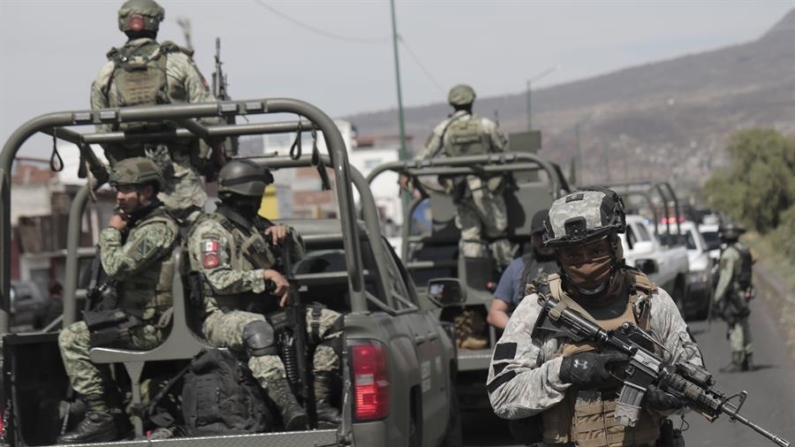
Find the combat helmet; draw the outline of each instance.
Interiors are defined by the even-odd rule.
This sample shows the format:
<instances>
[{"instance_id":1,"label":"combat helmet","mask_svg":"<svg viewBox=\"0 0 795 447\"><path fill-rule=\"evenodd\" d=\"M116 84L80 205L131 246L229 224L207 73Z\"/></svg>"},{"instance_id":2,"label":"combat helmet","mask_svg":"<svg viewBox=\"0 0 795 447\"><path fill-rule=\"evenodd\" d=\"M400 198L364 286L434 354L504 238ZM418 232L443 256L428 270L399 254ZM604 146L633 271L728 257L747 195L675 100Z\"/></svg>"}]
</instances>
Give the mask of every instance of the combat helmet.
<instances>
[{"instance_id":1,"label":"combat helmet","mask_svg":"<svg viewBox=\"0 0 795 447\"><path fill-rule=\"evenodd\" d=\"M720 238L724 241L734 241L738 240L740 236L746 232L745 228L732 222L730 222L720 226L718 231Z\"/></svg>"},{"instance_id":2,"label":"combat helmet","mask_svg":"<svg viewBox=\"0 0 795 447\"><path fill-rule=\"evenodd\" d=\"M218 175L218 194L235 194L246 197L262 197L266 187L274 181L273 176L269 170L249 160L234 160L226 164L220 171Z\"/></svg>"},{"instance_id":3,"label":"combat helmet","mask_svg":"<svg viewBox=\"0 0 795 447\"><path fill-rule=\"evenodd\" d=\"M120 8L118 12L118 25L120 30L125 33L131 31L135 32L146 31L158 32L159 24L165 19L165 9L154 0L127 0Z\"/></svg>"},{"instance_id":4,"label":"combat helmet","mask_svg":"<svg viewBox=\"0 0 795 447\"><path fill-rule=\"evenodd\" d=\"M460 84L453 87L448 94L448 101L451 106L464 106L472 104L476 98L476 94L474 90L471 86L464 84Z\"/></svg>"},{"instance_id":5,"label":"combat helmet","mask_svg":"<svg viewBox=\"0 0 795 447\"><path fill-rule=\"evenodd\" d=\"M626 220L623 201L619 195L610 189L593 188L579 191L568 195L553 202L545 223L544 244L556 248L579 244L606 236L610 236L614 249L617 242L617 234L625 232Z\"/></svg>"},{"instance_id":6,"label":"combat helmet","mask_svg":"<svg viewBox=\"0 0 795 447\"><path fill-rule=\"evenodd\" d=\"M161 171L155 162L150 159L142 157L134 157L118 161L114 166L109 177L109 182L112 186L116 187L120 185L143 185L151 183L156 185L160 192L165 188L165 181Z\"/></svg>"}]
</instances>

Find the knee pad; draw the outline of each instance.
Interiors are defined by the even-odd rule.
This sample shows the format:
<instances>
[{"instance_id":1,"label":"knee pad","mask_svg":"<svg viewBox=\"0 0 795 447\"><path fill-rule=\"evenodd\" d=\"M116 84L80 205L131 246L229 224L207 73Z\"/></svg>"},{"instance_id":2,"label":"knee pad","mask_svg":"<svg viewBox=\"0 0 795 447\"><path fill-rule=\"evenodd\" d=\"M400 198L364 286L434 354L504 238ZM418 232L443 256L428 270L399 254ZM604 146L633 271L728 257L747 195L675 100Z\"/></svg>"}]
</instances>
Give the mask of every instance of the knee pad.
<instances>
[{"instance_id":1,"label":"knee pad","mask_svg":"<svg viewBox=\"0 0 795 447\"><path fill-rule=\"evenodd\" d=\"M248 356L258 356L277 355L278 351L275 345L275 341L273 327L265 321L260 320L249 323L244 327L242 337Z\"/></svg>"}]
</instances>

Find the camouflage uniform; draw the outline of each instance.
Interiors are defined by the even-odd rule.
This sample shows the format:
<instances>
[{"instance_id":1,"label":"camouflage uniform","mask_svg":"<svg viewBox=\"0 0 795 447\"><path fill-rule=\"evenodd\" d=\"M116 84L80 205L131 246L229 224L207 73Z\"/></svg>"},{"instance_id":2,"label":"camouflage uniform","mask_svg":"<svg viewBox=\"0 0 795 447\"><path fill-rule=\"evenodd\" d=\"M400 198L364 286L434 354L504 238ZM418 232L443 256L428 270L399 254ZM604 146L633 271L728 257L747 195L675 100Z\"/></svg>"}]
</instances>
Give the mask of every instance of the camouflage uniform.
<instances>
[{"instance_id":1,"label":"camouflage uniform","mask_svg":"<svg viewBox=\"0 0 795 447\"><path fill-rule=\"evenodd\" d=\"M496 414L505 419L524 419L546 411L562 401L571 385L560 381L559 372L563 358L560 352L565 340L553 338L531 339L531 334L541 310L537 295L533 294L522 300L510 319L501 339L497 343L489 371L487 386L491 403ZM651 297L650 334L666 347L666 361L684 360L699 366L704 366L697 346L688 333L687 327L671 297L663 289L658 289L658 293ZM559 447L576 445L572 443L556 444L546 443ZM620 301L620 307L626 305Z\"/></svg>"},{"instance_id":2,"label":"camouflage uniform","mask_svg":"<svg viewBox=\"0 0 795 447\"><path fill-rule=\"evenodd\" d=\"M264 270L276 266L275 255L265 246L257 250L257 257L245 254L245 239L258 238L258 230L246 228L235 221L237 231L232 232L219 221L230 219L216 214L199 222L191 232L189 243L192 269L202 273L206 283L202 329L209 342L218 347L226 347L244 353L243 328L251 322L265 320L263 313L242 310L251 307L262 309L276 308L275 303L278 298L264 294L265 289ZM318 331L321 343L314 352L314 372L338 372L340 367L339 357L329 343L342 335L342 331L335 326L342 315L326 308L320 310ZM251 356L248 363L253 375L266 390L270 382L285 377L285 368L278 355ZM290 231L290 239L283 242L287 244L295 261L303 257L303 243L295 231ZM313 320L312 307L306 311L307 327L310 337Z\"/></svg>"},{"instance_id":3,"label":"camouflage uniform","mask_svg":"<svg viewBox=\"0 0 795 447\"><path fill-rule=\"evenodd\" d=\"M167 42L161 45L149 38L138 38L128 42L120 49L113 49L108 54L109 59L120 52L136 49L147 55L157 52L165 53L165 69L167 97L159 99L159 101L176 104L211 102L215 101L206 81L191 57L192 51L185 50ZM166 176L166 188L158 197L178 218L184 218L197 208L202 209L207 198L202 177L197 167L195 157L201 143L195 140L170 141L168 149L173 174ZM124 106L114 81L114 73L117 69L116 62L110 60L101 69L91 88L91 109L98 109ZM144 147L140 144L105 144L103 148L112 166L121 159L136 156L145 156ZM110 125L97 125L98 132L108 132L113 130ZM204 119L207 124L220 123L218 119Z\"/></svg>"},{"instance_id":4,"label":"camouflage uniform","mask_svg":"<svg viewBox=\"0 0 795 447\"><path fill-rule=\"evenodd\" d=\"M119 348L139 350L149 350L160 344L169 331L172 301L171 284L173 269L169 256L175 245L179 232L177 223L159 206L131 225L125 242L121 233L116 228L105 228L100 235L100 259L109 279L118 281L119 308L141 320L142 324L130 330L129 337L113 345ZM85 322L81 321L64 328L59 335L59 344L65 368L73 389L82 396L103 394L103 378L98 368L89 359L89 331Z\"/></svg>"},{"instance_id":5,"label":"camouflage uniform","mask_svg":"<svg viewBox=\"0 0 795 447\"><path fill-rule=\"evenodd\" d=\"M500 188L495 186L499 184L501 177L485 182L479 176L468 175L466 179L473 198L457 205L456 225L461 231L461 249L465 257L476 258L485 256L483 237L484 228L487 236L494 238L505 236L508 223L506 205ZM461 109L443 121L436 127L425 148L416 158L421 159L433 158L446 151L446 147L450 145L450 136L446 131L452 123L479 120L481 128L485 134L484 139L488 142L489 153L504 152L508 141L505 136L493 121L470 113ZM491 249L493 257L503 266L507 266L513 260L513 250L508 240L499 240L492 243Z\"/></svg>"},{"instance_id":6,"label":"camouflage uniform","mask_svg":"<svg viewBox=\"0 0 795 447\"><path fill-rule=\"evenodd\" d=\"M727 323L732 355L732 365L746 365L738 369L749 369L748 363L753 353L749 321L750 310L748 300L752 297L751 274L751 257L750 250L742 243L734 241L721 253L720 262L719 279L715 294L715 302L718 308L723 310L723 316ZM746 277L746 282L740 279Z\"/></svg>"},{"instance_id":7,"label":"camouflage uniform","mask_svg":"<svg viewBox=\"0 0 795 447\"><path fill-rule=\"evenodd\" d=\"M489 371L487 389L493 409L500 418L517 420L538 416L532 420L516 422L527 426L541 424L543 446L588 447L655 446L660 436L660 425L662 417L687 409L680 399L658 390L647 389L643 408L633 426L622 425L614 417L617 405L616 384L607 367L610 361L622 362L622 359L604 360L621 354L603 351L591 343L574 341L563 335L540 331L533 336L542 308L537 294L533 293L522 300L510 318L501 339L496 344ZM619 234L625 231L624 203L614 191L593 188L572 194L554 201L545 224L545 245L556 250L556 259L561 267L560 274L549 275L539 290L558 301L556 309L571 308L607 330L613 330L625 323L634 324L645 330L666 348L662 354L667 362L684 361L703 367L700 352L674 302L665 291L656 287L641 273L624 265ZM667 403L653 408L650 402L652 396L663 395Z\"/></svg>"}]
</instances>

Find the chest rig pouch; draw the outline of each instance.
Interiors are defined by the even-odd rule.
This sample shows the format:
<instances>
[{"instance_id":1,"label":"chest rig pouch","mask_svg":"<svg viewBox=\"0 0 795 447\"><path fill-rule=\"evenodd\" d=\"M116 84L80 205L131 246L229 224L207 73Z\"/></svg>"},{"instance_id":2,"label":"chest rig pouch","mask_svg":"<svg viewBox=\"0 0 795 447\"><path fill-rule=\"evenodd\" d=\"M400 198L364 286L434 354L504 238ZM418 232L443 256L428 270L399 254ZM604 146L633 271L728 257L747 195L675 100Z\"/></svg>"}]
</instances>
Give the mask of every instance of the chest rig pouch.
<instances>
[{"instance_id":1,"label":"chest rig pouch","mask_svg":"<svg viewBox=\"0 0 795 447\"><path fill-rule=\"evenodd\" d=\"M543 442L554 444L573 443L579 447L620 447L653 445L659 439L662 419L657 413L643 411L635 427L628 427L617 423L614 416L617 405L617 391L580 390L570 386L561 402L541 414L543 429ZM596 320L563 291L560 276L556 274L548 275L548 284L543 284L541 288L565 306L576 310L608 331L616 329L626 322L634 324L645 330L649 330L650 325L651 297L656 291L656 287L639 271L628 269L625 273L626 288L629 292L626 307L620 316L604 320ZM595 349L595 345L588 343L575 343L568 341L561 341L557 356L568 356Z\"/></svg>"},{"instance_id":2,"label":"chest rig pouch","mask_svg":"<svg viewBox=\"0 0 795 447\"><path fill-rule=\"evenodd\" d=\"M109 95L112 107L127 107L144 105L169 104L167 75L166 70L167 54L156 41L139 46L128 46L113 50L107 55L114 64L114 70L108 83L108 88L113 88L115 95ZM121 130L128 130L145 128L147 124L141 123L121 124Z\"/></svg>"}]
</instances>

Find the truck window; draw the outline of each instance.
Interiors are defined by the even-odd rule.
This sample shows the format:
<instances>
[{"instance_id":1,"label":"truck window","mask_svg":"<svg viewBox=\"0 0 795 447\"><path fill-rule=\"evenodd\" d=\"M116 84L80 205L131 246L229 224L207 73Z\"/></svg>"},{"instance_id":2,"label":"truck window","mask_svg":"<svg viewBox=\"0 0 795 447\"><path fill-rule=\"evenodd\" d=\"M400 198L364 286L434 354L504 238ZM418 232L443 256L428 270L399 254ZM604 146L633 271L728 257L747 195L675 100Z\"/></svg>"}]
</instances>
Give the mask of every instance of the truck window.
<instances>
[{"instance_id":1,"label":"truck window","mask_svg":"<svg viewBox=\"0 0 795 447\"><path fill-rule=\"evenodd\" d=\"M650 241L651 237L646 228L645 225L639 225L637 226L638 232L638 236L640 241Z\"/></svg>"},{"instance_id":2,"label":"truck window","mask_svg":"<svg viewBox=\"0 0 795 447\"><path fill-rule=\"evenodd\" d=\"M626 236L629 247L633 247L637 241L637 238L633 229L633 225L627 225L626 230Z\"/></svg>"},{"instance_id":3,"label":"truck window","mask_svg":"<svg viewBox=\"0 0 795 447\"><path fill-rule=\"evenodd\" d=\"M385 244L395 267L399 274L401 285L407 292L405 296L414 306L419 307L419 301L416 295L416 291L414 287L413 281L400 260L391 246L385 238L384 240Z\"/></svg>"},{"instance_id":4,"label":"truck window","mask_svg":"<svg viewBox=\"0 0 795 447\"><path fill-rule=\"evenodd\" d=\"M304 303L317 302L325 305L331 309L343 313L349 313L351 309L350 297L347 276L343 275L336 276L332 275L327 281L309 283L303 286L302 297ZM294 272L299 278L303 276L308 277L315 275L343 274L347 272L347 266L345 260L345 252L343 248L322 248L309 250L304 257L294 265ZM369 243L362 242L362 262L366 269L365 289L371 294L379 299L382 303L387 304L383 294L379 292L378 281L378 273L376 269L367 267L376 265ZM375 311L382 311L379 307L368 301L368 310Z\"/></svg>"}]
</instances>

